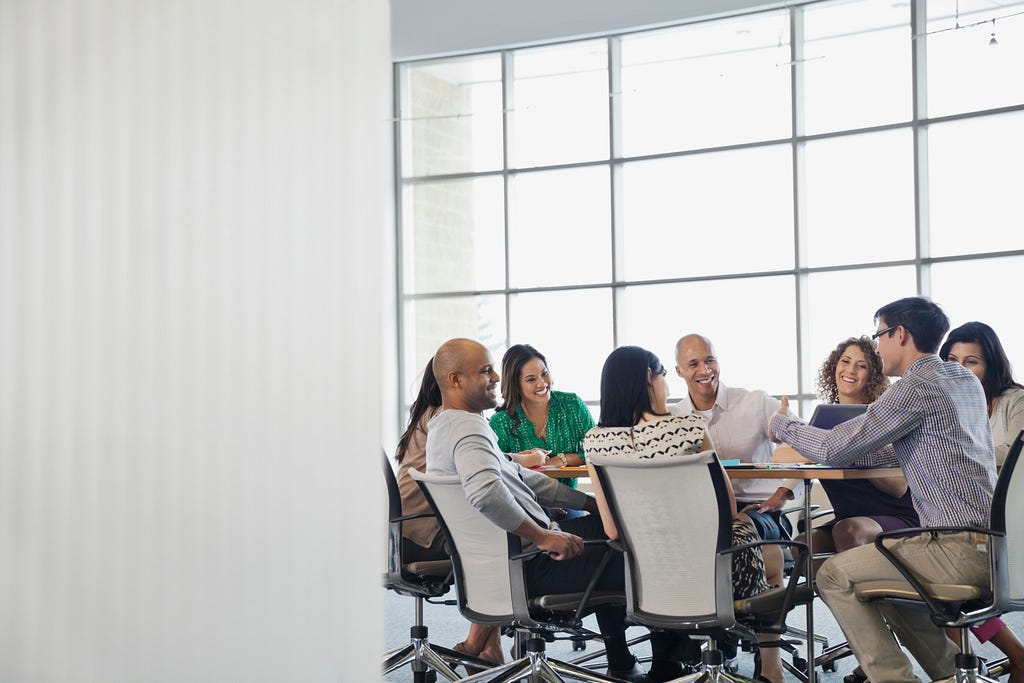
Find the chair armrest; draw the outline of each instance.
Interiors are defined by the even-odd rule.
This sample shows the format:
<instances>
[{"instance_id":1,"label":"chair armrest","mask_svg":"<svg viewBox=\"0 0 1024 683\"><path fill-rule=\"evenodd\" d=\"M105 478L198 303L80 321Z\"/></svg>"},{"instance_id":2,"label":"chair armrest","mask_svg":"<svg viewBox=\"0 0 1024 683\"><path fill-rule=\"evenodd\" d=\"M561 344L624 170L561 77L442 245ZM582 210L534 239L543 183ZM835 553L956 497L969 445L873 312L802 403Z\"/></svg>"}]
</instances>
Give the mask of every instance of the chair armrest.
<instances>
[{"instance_id":1,"label":"chair armrest","mask_svg":"<svg viewBox=\"0 0 1024 683\"><path fill-rule=\"evenodd\" d=\"M539 554L547 552L536 548L534 550L518 553L510 556L509 560L520 560L527 559ZM584 539L584 545L609 545L612 543L607 539Z\"/></svg>"},{"instance_id":2,"label":"chair armrest","mask_svg":"<svg viewBox=\"0 0 1024 683\"><path fill-rule=\"evenodd\" d=\"M800 513L804 512L804 505L796 506L780 509L781 514L786 515L796 513ZM811 504L811 511L813 512L817 511L821 506L817 504ZM816 516L812 514L812 519ZM831 510L826 511L831 513Z\"/></svg>"},{"instance_id":3,"label":"chair armrest","mask_svg":"<svg viewBox=\"0 0 1024 683\"><path fill-rule=\"evenodd\" d=\"M947 610L943 609L942 605L931 597L920 579L888 548L884 545L883 541L888 538L905 536L909 533L931 533L936 536L939 532L970 532L993 536L1003 536L1003 533L989 529L969 526L944 526L942 527L912 527L880 533L875 539L874 544L879 553L890 562L917 593L933 615L940 615L947 614Z\"/></svg>"},{"instance_id":4,"label":"chair armrest","mask_svg":"<svg viewBox=\"0 0 1024 683\"><path fill-rule=\"evenodd\" d=\"M577 621L581 620L585 613L589 599L594 591L597 582L611 558L611 553L617 551L622 551L608 539L584 539L584 546L604 545L607 549L596 570L590 578L581 598L574 617ZM510 563L519 563L519 568L513 568L512 576L522 576L522 565L527 559L546 552L536 548L530 551L510 554L509 559ZM528 597L524 579L522 583L522 593L524 597ZM510 533L510 542L515 535Z\"/></svg>"},{"instance_id":5,"label":"chair armrest","mask_svg":"<svg viewBox=\"0 0 1024 683\"><path fill-rule=\"evenodd\" d=\"M784 623L786 614L791 610L795 603L796 590L803 570L806 566L807 544L802 542L786 540L760 540L737 545L718 552L719 555L730 555L741 550L767 545L777 545L791 547L799 552L794 560L794 568L786 584L786 591L779 612L779 624Z\"/></svg>"},{"instance_id":6,"label":"chair armrest","mask_svg":"<svg viewBox=\"0 0 1024 683\"><path fill-rule=\"evenodd\" d=\"M391 518L389 521L390 523L401 522L421 518L431 518L435 517L435 514L431 512L426 512L422 513L419 513L407 515L403 515L398 517Z\"/></svg>"}]
</instances>

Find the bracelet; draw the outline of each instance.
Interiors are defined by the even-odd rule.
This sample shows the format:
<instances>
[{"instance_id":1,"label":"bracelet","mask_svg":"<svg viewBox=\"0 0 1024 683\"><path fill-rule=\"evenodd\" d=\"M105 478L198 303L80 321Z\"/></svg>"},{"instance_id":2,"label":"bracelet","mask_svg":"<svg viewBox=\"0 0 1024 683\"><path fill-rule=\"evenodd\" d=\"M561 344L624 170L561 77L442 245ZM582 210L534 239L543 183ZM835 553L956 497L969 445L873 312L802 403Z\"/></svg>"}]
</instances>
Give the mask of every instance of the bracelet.
<instances>
[{"instance_id":1,"label":"bracelet","mask_svg":"<svg viewBox=\"0 0 1024 683\"><path fill-rule=\"evenodd\" d=\"M562 467L564 467L568 466L568 461L566 455L562 453L560 453L555 456L556 457L560 459L562 463Z\"/></svg>"}]
</instances>

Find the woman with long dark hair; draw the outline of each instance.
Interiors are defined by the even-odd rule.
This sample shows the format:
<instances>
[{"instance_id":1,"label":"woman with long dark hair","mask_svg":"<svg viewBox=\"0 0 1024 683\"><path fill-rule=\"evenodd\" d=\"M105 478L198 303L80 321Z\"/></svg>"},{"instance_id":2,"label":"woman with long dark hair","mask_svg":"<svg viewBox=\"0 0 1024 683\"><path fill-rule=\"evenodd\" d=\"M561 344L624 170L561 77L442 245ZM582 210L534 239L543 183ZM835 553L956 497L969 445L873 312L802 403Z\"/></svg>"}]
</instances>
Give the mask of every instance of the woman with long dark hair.
<instances>
[{"instance_id":1,"label":"woman with long dark hair","mask_svg":"<svg viewBox=\"0 0 1024 683\"><path fill-rule=\"evenodd\" d=\"M997 465L1002 464L1015 438L1024 427L1024 386L1014 379L1011 365L996 332L987 324L973 320L950 331L938 354L944 360L957 362L973 372L981 382L986 396Z\"/></svg>"},{"instance_id":2,"label":"woman with long dark hair","mask_svg":"<svg viewBox=\"0 0 1024 683\"><path fill-rule=\"evenodd\" d=\"M499 446L504 452L518 455L517 459L523 466L578 466L584 463L583 448L583 437L594 424L589 408L577 394L553 390L553 381L545 356L529 344L515 344L508 349L502 358L501 385L502 403L490 419L491 426L497 435ZM576 479L562 479L563 483L576 489Z\"/></svg>"},{"instance_id":3,"label":"woman with long dark hair","mask_svg":"<svg viewBox=\"0 0 1024 683\"><path fill-rule=\"evenodd\" d=\"M987 402L996 462L999 466L1004 462L1010 447L1024 426L1024 386L1014 380L1012 368L1000 340L993 328L983 322L971 321L951 330L939 351L939 356L944 360L958 363L972 371L982 384ZM1009 683L1016 683L1024 678L1024 645L999 617L971 629L980 642L990 641L1008 657L1011 669Z\"/></svg>"},{"instance_id":4,"label":"woman with long dark hair","mask_svg":"<svg viewBox=\"0 0 1024 683\"><path fill-rule=\"evenodd\" d=\"M671 416L667 409L668 387L665 368L655 354L641 347L626 346L615 349L606 360L602 371L599 426L589 431L584 440L584 449L588 451L630 455L638 457L685 457L707 449L704 422L698 415ZM733 559L733 593L738 600L767 590L769 583L781 584L782 553L778 546L764 546L765 559L757 548L736 552ZM784 678L778 647L767 647L761 650L761 680L767 683L780 683ZM588 464L595 496L608 538L615 539L619 536L593 466ZM746 514L735 512L733 522L733 546L760 540L756 531ZM672 680L684 674L681 663L654 659L650 673L651 682ZM732 489L725 476L732 511L737 509ZM777 641L778 635L766 634L761 640ZM770 565L768 578L765 569L766 564Z\"/></svg>"}]
</instances>

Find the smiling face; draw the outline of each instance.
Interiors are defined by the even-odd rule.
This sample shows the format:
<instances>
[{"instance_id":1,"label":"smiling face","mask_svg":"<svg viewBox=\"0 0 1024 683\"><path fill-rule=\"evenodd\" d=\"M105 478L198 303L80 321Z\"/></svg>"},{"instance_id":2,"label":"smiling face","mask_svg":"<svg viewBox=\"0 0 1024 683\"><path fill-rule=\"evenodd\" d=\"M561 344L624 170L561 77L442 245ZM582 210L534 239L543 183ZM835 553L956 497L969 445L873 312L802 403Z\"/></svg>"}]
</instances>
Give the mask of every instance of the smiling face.
<instances>
[{"instance_id":1,"label":"smiling face","mask_svg":"<svg viewBox=\"0 0 1024 683\"><path fill-rule=\"evenodd\" d=\"M867 386L871 376L870 365L863 351L856 345L850 344L842 353L836 364L835 375L839 403L868 403Z\"/></svg>"},{"instance_id":2,"label":"smiling face","mask_svg":"<svg viewBox=\"0 0 1024 683\"><path fill-rule=\"evenodd\" d=\"M980 344L973 342L958 342L951 345L948 355L948 361L959 363L972 372L980 381L984 381L987 367L983 351Z\"/></svg>"},{"instance_id":3,"label":"smiling face","mask_svg":"<svg viewBox=\"0 0 1024 683\"><path fill-rule=\"evenodd\" d=\"M465 403L473 410L479 412L494 408L497 404L497 388L500 377L494 368L493 360L489 351L483 345L477 345L467 356L466 360L459 373L459 379Z\"/></svg>"},{"instance_id":4,"label":"smiling face","mask_svg":"<svg viewBox=\"0 0 1024 683\"><path fill-rule=\"evenodd\" d=\"M714 405L719 385L719 366L711 344L705 337L690 335L679 340L676 349L676 373L685 380L691 400L698 410L708 410Z\"/></svg>"},{"instance_id":5,"label":"smiling face","mask_svg":"<svg viewBox=\"0 0 1024 683\"><path fill-rule=\"evenodd\" d=\"M550 401L551 380L549 371L544 361L535 356L523 365L519 375L519 387L522 403L539 406Z\"/></svg>"}]
</instances>

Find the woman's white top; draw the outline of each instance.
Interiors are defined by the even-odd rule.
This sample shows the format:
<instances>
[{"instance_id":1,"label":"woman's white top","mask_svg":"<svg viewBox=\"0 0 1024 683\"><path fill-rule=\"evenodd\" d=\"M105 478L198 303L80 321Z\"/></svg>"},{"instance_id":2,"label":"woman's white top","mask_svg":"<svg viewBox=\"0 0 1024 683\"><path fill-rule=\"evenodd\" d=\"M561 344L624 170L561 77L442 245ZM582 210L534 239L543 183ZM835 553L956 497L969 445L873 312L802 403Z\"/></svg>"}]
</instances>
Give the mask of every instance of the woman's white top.
<instances>
[{"instance_id":1,"label":"woman's white top","mask_svg":"<svg viewBox=\"0 0 1024 683\"><path fill-rule=\"evenodd\" d=\"M1015 438L1024 427L1024 389L1013 387L998 396L989 419L992 432L996 461L997 465L1002 465Z\"/></svg>"}]
</instances>

